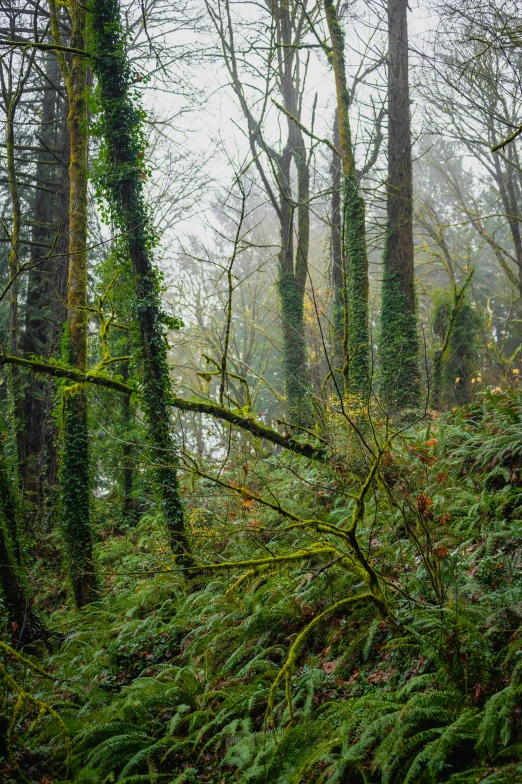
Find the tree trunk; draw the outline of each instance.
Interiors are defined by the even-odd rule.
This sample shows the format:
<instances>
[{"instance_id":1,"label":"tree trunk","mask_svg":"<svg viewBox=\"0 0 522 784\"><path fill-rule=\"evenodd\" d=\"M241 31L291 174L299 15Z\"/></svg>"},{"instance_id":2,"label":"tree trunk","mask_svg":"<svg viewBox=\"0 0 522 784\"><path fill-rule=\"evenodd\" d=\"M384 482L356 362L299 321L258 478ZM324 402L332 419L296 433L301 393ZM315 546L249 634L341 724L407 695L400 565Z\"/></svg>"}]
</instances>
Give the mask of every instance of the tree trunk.
<instances>
[{"instance_id":1,"label":"tree trunk","mask_svg":"<svg viewBox=\"0 0 522 784\"><path fill-rule=\"evenodd\" d=\"M7 95L6 118L6 160L11 206L12 225L10 240L10 251L8 261L9 278L13 281L9 290L9 346L11 354L18 355L19 345L19 296L18 275L20 250L21 206L15 162L15 142L14 129L16 108L19 102L20 96L19 90L14 94ZM24 434L24 418L22 380L21 374L19 369L12 367L9 372L13 426L16 441L18 477L21 488L23 486L26 464L26 454Z\"/></svg>"},{"instance_id":2,"label":"tree trunk","mask_svg":"<svg viewBox=\"0 0 522 784\"><path fill-rule=\"evenodd\" d=\"M278 163L278 184L280 196L280 225L281 247L279 254L279 270L278 285L280 301L283 347L283 366L285 382L286 407L289 420L294 423L303 424L308 420L307 411L307 392L306 349L304 319L304 280L297 277L294 261L294 210L292 203L290 180L290 172L293 155L292 147L288 144ZM306 276L307 263L302 252L307 252L307 248L301 248L300 265Z\"/></svg>"},{"instance_id":3,"label":"tree trunk","mask_svg":"<svg viewBox=\"0 0 522 784\"><path fill-rule=\"evenodd\" d=\"M2 567L0 571L0 585L10 625L9 632L16 644L23 644L33 642L39 639L45 639L47 632L38 615L34 610L28 598L28 591L23 579L22 570L20 563L20 551L17 527L17 509L12 487L6 469L3 450L0 444L0 562Z\"/></svg>"},{"instance_id":4,"label":"tree trunk","mask_svg":"<svg viewBox=\"0 0 522 784\"><path fill-rule=\"evenodd\" d=\"M124 46L124 38L120 22L120 8L118 0L94 0L91 9L95 63L103 112L103 131L109 159L105 186L113 218L124 237L135 283L136 297L134 304L136 329L135 338L141 372L142 398L156 470L156 480L161 495L162 509L171 548L184 564L190 565L192 560L184 526L184 519L177 472L177 446L173 437L169 403L171 392L166 343L163 332L160 292L152 255L154 233L143 191L142 145L140 135L141 119L139 110L133 103L130 93L132 77Z\"/></svg>"},{"instance_id":5,"label":"tree trunk","mask_svg":"<svg viewBox=\"0 0 522 784\"><path fill-rule=\"evenodd\" d=\"M70 67L63 56L58 57L67 90L69 105L68 126L70 151L69 174L69 264L67 300L68 309L67 322L66 359L71 366L83 372L87 369L87 244L87 180L88 146L87 69L85 58L80 52L71 55ZM93 539L90 518L90 477L86 389L82 384L65 391L63 398L63 429L60 468L60 483L62 507L62 528L69 564L71 581L76 605L82 607L96 598L96 580L94 568ZM78 0L70 0L68 5L71 21L71 48L85 51L86 11ZM61 43L56 8L51 1L53 36L57 44Z\"/></svg>"},{"instance_id":6,"label":"tree trunk","mask_svg":"<svg viewBox=\"0 0 522 784\"><path fill-rule=\"evenodd\" d=\"M121 401L121 411L122 433L123 440L122 449L122 522L131 525L135 525L138 519L137 510L133 493L134 485L133 444L127 436L129 425L133 418L134 413L132 407L130 396L124 395ZM124 382L127 383L129 376L129 362L124 362L122 369L122 377ZM131 347L127 343L126 348L126 354L130 353Z\"/></svg>"},{"instance_id":7,"label":"tree trunk","mask_svg":"<svg viewBox=\"0 0 522 784\"><path fill-rule=\"evenodd\" d=\"M338 154L332 152L331 173L331 280L333 292L332 325L332 332L333 356L332 367L341 370L344 363L343 345L344 333L345 289L344 281L345 275L342 250L342 225L341 202L342 164ZM333 144L336 150L340 148L339 120L338 113L335 111L333 134ZM334 383L334 388L341 390L343 386L340 374L337 374Z\"/></svg>"},{"instance_id":8,"label":"tree trunk","mask_svg":"<svg viewBox=\"0 0 522 784\"><path fill-rule=\"evenodd\" d=\"M339 136L343 175L343 254L347 264L346 281L348 295L344 317L347 338L345 345L343 372L347 391L353 395L367 397L370 389L370 352L368 314L368 263L365 230L365 203L360 193L356 176L349 116L349 100L344 53L344 41L333 0L324 0L324 7L331 40L331 55L334 73L339 123Z\"/></svg>"},{"instance_id":9,"label":"tree trunk","mask_svg":"<svg viewBox=\"0 0 522 784\"><path fill-rule=\"evenodd\" d=\"M36 171L37 181L52 182L56 192L55 196L36 189L32 211L33 223L31 255L32 266L28 273L27 295L25 313L25 329L20 339L20 348L24 354L47 358L59 356L61 336L67 313L63 304L66 300L66 269L68 210L68 169L67 106L56 90L48 89L43 93L41 123L39 137L43 146L37 154L38 160ZM57 428L52 412L55 404L53 383L49 380L28 376L24 391L24 411L26 452L25 493L35 510L43 519L55 503L54 492L57 482ZM60 73L58 64L53 52L46 57L46 75L50 83L60 86ZM42 257L53 244L56 252L42 263Z\"/></svg>"},{"instance_id":10,"label":"tree trunk","mask_svg":"<svg viewBox=\"0 0 522 784\"><path fill-rule=\"evenodd\" d=\"M263 137L262 125L255 118L248 105L239 73L232 26L229 0L224 1L225 19L221 15L220 5L206 0L207 9L222 43L224 60L230 75L232 85L247 122L249 142L253 160L267 195L279 221L280 231L280 251L278 255L278 286L283 344L283 373L285 386L287 418L294 424L307 424L311 414L311 389L308 379L304 301L308 269L309 235L309 162L301 131L293 118L299 120L303 86L300 82L298 45L307 14L299 0L275 1L268 4L268 10L272 18L274 41L274 49L269 56L269 71L274 71L284 110L287 114L288 134L284 150L280 153L270 146ZM269 167L276 181L275 189L262 163L262 153L269 158ZM297 167L297 200L292 192L292 161Z\"/></svg>"},{"instance_id":11,"label":"tree trunk","mask_svg":"<svg viewBox=\"0 0 522 784\"><path fill-rule=\"evenodd\" d=\"M381 394L388 404L401 409L418 406L420 389L414 279L414 255L412 217L413 198L408 63L407 0L388 0L388 170L387 193L387 232L382 290L380 351Z\"/></svg>"},{"instance_id":12,"label":"tree trunk","mask_svg":"<svg viewBox=\"0 0 522 784\"><path fill-rule=\"evenodd\" d=\"M307 365L304 302L307 281L310 228L310 176L307 152L301 130L291 118L287 116L288 138L286 146L278 161L277 180L279 193L281 248L279 256L279 289L283 340L285 389L287 414L290 422L300 425L310 425L312 412ZM279 41L285 48L285 56L279 59L279 70L280 86L284 109L293 117L299 119L299 62L295 53L291 51L292 42L292 16L294 9L283 3L272 6L272 11L277 27ZM297 210L295 209L291 183L291 170L292 160L297 168ZM297 239L294 243L294 231Z\"/></svg>"}]
</instances>

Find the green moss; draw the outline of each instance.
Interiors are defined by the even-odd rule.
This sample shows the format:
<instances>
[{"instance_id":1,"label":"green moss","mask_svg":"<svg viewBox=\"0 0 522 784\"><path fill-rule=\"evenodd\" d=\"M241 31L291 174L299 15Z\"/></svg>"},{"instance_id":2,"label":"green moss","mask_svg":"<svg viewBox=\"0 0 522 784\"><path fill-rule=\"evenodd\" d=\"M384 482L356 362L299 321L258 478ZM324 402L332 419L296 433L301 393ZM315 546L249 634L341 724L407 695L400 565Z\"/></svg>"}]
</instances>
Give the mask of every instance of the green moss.
<instances>
[{"instance_id":1,"label":"green moss","mask_svg":"<svg viewBox=\"0 0 522 784\"><path fill-rule=\"evenodd\" d=\"M383 400L394 409L403 409L414 408L419 405L420 387L418 360L418 337L416 323L416 314L411 312L407 305L406 296L402 286L399 272L386 264L386 250L385 252L381 312L381 331L379 351L380 379L380 390Z\"/></svg>"},{"instance_id":2,"label":"green moss","mask_svg":"<svg viewBox=\"0 0 522 784\"><path fill-rule=\"evenodd\" d=\"M93 569L93 541L90 517L90 491L91 487L89 465L89 442L87 416L87 403L85 389L79 385L72 392L64 394L62 413L62 445L59 476L61 492L61 526L68 563L70 580L76 605L82 607L96 598L96 579Z\"/></svg>"},{"instance_id":3,"label":"green moss","mask_svg":"<svg viewBox=\"0 0 522 784\"><path fill-rule=\"evenodd\" d=\"M33 642L47 638L47 632L39 616L32 607L22 564L18 524L19 507L16 496L14 483L10 477L7 468L3 448L0 442L0 582L1 596L10 625L9 631L16 644Z\"/></svg>"},{"instance_id":4,"label":"green moss","mask_svg":"<svg viewBox=\"0 0 522 784\"><path fill-rule=\"evenodd\" d=\"M307 425L311 420L312 408L310 404L309 386L306 374L306 349L304 323L304 308L302 288L296 280L294 274L280 274L278 282L279 294L281 302L281 312L283 339L285 387L288 414L290 421L302 425Z\"/></svg>"},{"instance_id":5,"label":"green moss","mask_svg":"<svg viewBox=\"0 0 522 784\"><path fill-rule=\"evenodd\" d=\"M442 345L434 351L432 375L432 404L435 409L468 403L472 398L472 388L471 379L478 371L479 338L480 318L469 302L465 298L465 288L452 294L445 292L435 300L432 319L432 328Z\"/></svg>"},{"instance_id":6,"label":"green moss","mask_svg":"<svg viewBox=\"0 0 522 784\"><path fill-rule=\"evenodd\" d=\"M357 181L352 176L344 182L344 234L345 256L347 260L348 357L349 361L346 375L349 394L367 397L370 385L370 353L368 315L368 264L365 233L365 207L363 198L359 194Z\"/></svg>"}]
</instances>

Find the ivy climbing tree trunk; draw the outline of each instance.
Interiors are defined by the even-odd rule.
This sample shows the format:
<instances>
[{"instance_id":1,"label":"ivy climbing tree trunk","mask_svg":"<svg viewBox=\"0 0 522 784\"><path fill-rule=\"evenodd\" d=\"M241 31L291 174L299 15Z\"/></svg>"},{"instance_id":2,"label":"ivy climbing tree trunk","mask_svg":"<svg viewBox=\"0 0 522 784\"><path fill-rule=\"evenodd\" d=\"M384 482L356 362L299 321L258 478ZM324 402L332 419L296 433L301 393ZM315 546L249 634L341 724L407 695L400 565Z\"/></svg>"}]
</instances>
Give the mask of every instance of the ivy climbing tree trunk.
<instances>
[{"instance_id":1,"label":"ivy climbing tree trunk","mask_svg":"<svg viewBox=\"0 0 522 784\"><path fill-rule=\"evenodd\" d=\"M344 52L344 39L333 0L324 0L324 6L331 42L330 54L334 73L339 123L339 137L343 176L342 191L343 225L343 250L346 267L347 300L344 317L347 334L343 369L347 392L358 396L367 397L370 385L370 350L368 316L368 264L365 229L365 206L357 181L349 115L349 99Z\"/></svg>"},{"instance_id":2,"label":"ivy climbing tree trunk","mask_svg":"<svg viewBox=\"0 0 522 784\"><path fill-rule=\"evenodd\" d=\"M337 154L333 151L331 167L331 281L333 292L332 325L333 329L333 368L342 369L344 362L343 348L344 330L345 295L345 275L342 242L342 211L341 199L342 165L341 160ZM333 132L333 145L336 151L340 146L339 129L339 115L335 112ZM336 387L342 388L337 378Z\"/></svg>"},{"instance_id":3,"label":"ivy climbing tree trunk","mask_svg":"<svg viewBox=\"0 0 522 784\"><path fill-rule=\"evenodd\" d=\"M68 7L71 24L71 48L76 50L70 57L70 66L62 52L56 52L67 90L69 106L68 125L70 157L69 166L69 256L67 334L65 344L68 364L83 372L87 371L87 220L88 214L87 193L88 131L87 90L87 63L84 55L86 34L86 9L78 0L69 0ZM61 510L62 528L69 564L71 581L76 605L80 607L94 600L97 594L93 550L93 537L90 518L90 475L86 388L83 384L64 389L62 446L60 468ZM56 5L50 1L52 31L55 44L62 45Z\"/></svg>"},{"instance_id":4,"label":"ivy climbing tree trunk","mask_svg":"<svg viewBox=\"0 0 522 784\"><path fill-rule=\"evenodd\" d=\"M135 283L134 311L137 328L134 334L141 373L142 402L147 421L150 441L156 466L156 478L162 501L162 509L171 548L183 565L192 563L189 545L184 526L183 510L177 473L177 453L169 410L171 394L166 342L163 333L164 314L161 307L159 281L153 262L154 231L143 191L144 168L143 161L142 113L131 96L132 79L120 19L119 0L93 0L90 7L95 70L98 81L100 102L102 110L103 135L107 158L102 182L115 225L122 232Z\"/></svg>"},{"instance_id":5,"label":"ivy climbing tree trunk","mask_svg":"<svg viewBox=\"0 0 522 784\"><path fill-rule=\"evenodd\" d=\"M280 301L283 344L283 359L285 383L286 405L288 416L291 422L306 424L309 419L307 392L306 346L304 316L304 299L307 268L309 221L308 215L304 217L304 211L298 212L297 257L294 264L294 208L292 202L290 171L293 154L292 146L288 144L278 163L278 183L280 195L280 217L281 249L279 253L279 268L278 285Z\"/></svg>"},{"instance_id":6,"label":"ivy climbing tree trunk","mask_svg":"<svg viewBox=\"0 0 522 784\"><path fill-rule=\"evenodd\" d=\"M292 118L300 119L301 94L300 59L294 47L300 26L301 9L298 3L277 3L269 4L277 40L284 49L285 57L278 57L278 82L287 119L287 140L282 154L273 158L276 164L281 245L279 256L279 286L283 347L283 361L287 415L290 421L299 425L310 425L312 418L310 387L308 376L305 322L305 289L307 280L310 230L310 176L308 154L300 127ZM297 211L292 192L291 166L294 162L297 172Z\"/></svg>"},{"instance_id":7,"label":"ivy climbing tree trunk","mask_svg":"<svg viewBox=\"0 0 522 784\"><path fill-rule=\"evenodd\" d=\"M380 354L381 395L388 404L401 409L418 406L420 389L414 277L413 216L413 198L408 61L407 0L388 0L388 170L387 193L387 232L382 290Z\"/></svg>"}]
</instances>

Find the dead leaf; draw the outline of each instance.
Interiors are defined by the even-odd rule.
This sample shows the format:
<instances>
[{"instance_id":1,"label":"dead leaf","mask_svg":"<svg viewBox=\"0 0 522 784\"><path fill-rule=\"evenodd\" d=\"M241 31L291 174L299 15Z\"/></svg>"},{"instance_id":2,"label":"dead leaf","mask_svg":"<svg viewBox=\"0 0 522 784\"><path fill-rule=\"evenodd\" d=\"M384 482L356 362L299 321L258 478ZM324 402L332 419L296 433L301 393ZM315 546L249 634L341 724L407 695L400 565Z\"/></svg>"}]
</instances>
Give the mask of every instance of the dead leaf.
<instances>
[{"instance_id":1,"label":"dead leaf","mask_svg":"<svg viewBox=\"0 0 522 784\"><path fill-rule=\"evenodd\" d=\"M336 668L338 664L338 661L333 661L323 662L322 668L327 675L331 674Z\"/></svg>"},{"instance_id":2,"label":"dead leaf","mask_svg":"<svg viewBox=\"0 0 522 784\"><path fill-rule=\"evenodd\" d=\"M425 494L424 490L417 499L417 506L418 510L421 515L426 516L429 514L429 509L433 504L433 500Z\"/></svg>"}]
</instances>

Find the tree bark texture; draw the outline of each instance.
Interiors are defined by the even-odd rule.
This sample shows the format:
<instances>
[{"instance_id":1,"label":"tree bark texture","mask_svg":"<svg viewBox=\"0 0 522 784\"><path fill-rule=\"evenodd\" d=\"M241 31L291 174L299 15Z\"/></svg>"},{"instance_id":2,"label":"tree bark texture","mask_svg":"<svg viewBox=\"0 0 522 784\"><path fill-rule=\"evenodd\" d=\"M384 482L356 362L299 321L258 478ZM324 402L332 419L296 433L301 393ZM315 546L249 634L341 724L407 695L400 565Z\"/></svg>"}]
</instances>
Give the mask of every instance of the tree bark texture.
<instances>
[{"instance_id":1,"label":"tree bark texture","mask_svg":"<svg viewBox=\"0 0 522 784\"><path fill-rule=\"evenodd\" d=\"M48 89L43 93L39 140L41 145L36 170L37 180L54 184L55 196L36 189L33 204L33 224L31 254L32 265L27 276L27 295L25 309L25 329L20 339L20 348L25 355L46 357L59 357L61 337L67 314L68 188L69 144L67 128L67 103L56 90ZM56 498L58 457L57 450L58 431L52 412L55 404L54 385L48 380L26 377L24 388L24 413L26 452L25 489L26 497L41 515L44 525L46 517L51 517ZM52 52L46 58L46 75L52 85L61 86L59 65ZM54 246L54 250L46 259L47 249Z\"/></svg>"},{"instance_id":2,"label":"tree bark texture","mask_svg":"<svg viewBox=\"0 0 522 784\"><path fill-rule=\"evenodd\" d=\"M277 161L277 179L279 204L281 248L279 256L279 288L283 345L283 363L287 413L290 421L303 425L309 423L311 418L310 391L307 369L307 357L304 304L308 267L310 227L309 201L310 191L310 177L307 153L302 132L296 123L287 115L288 134L285 148ZM271 11L276 28L278 41L282 46L278 60L279 84L285 110L293 117L299 119L300 111L299 104L300 94L298 55L293 48L293 19L298 11L289 4L274 4ZM292 162L297 167L297 211L292 193L291 172Z\"/></svg>"},{"instance_id":3,"label":"tree bark texture","mask_svg":"<svg viewBox=\"0 0 522 784\"><path fill-rule=\"evenodd\" d=\"M141 117L130 96L131 75L120 24L120 8L118 0L94 0L91 7L95 66L103 112L103 131L108 153L106 187L113 219L123 234L134 280L136 296L134 308L136 326L135 339L141 376L142 397L155 469L155 476L161 499L162 510L172 551L179 556L181 563L192 564L189 543L185 532L183 510L177 472L177 447L173 434L169 406L171 390L166 344L163 332L161 301L157 274L153 261L154 233L143 190L143 151L140 135Z\"/></svg>"},{"instance_id":4,"label":"tree bark texture","mask_svg":"<svg viewBox=\"0 0 522 784\"><path fill-rule=\"evenodd\" d=\"M370 353L368 311L368 264L365 229L365 204L360 192L356 175L349 112L350 97L347 82L343 34L338 21L334 0L324 0L324 6L331 42L331 58L334 74L339 124L339 144L342 162L343 180L342 198L343 214L343 250L346 266L347 305L344 317L347 334L347 348L344 359L344 374L347 391L351 394L364 397L368 395L370 384Z\"/></svg>"},{"instance_id":5,"label":"tree bark texture","mask_svg":"<svg viewBox=\"0 0 522 784\"><path fill-rule=\"evenodd\" d=\"M11 353L17 356L19 348L19 295L18 274L20 263L21 204L15 160L15 123L16 111L23 94L23 90L28 74L19 73L16 88L13 87L13 74L10 68L7 75L7 84L2 72L2 94L5 112L5 135L6 163L11 212L10 250L8 260L8 272L12 283L9 290L9 344ZM11 399L13 427L16 441L18 477L21 486L23 486L26 460L26 448L24 436L24 421L22 380L19 370L13 367L10 371L9 380ZM21 68L25 68L23 62Z\"/></svg>"},{"instance_id":6,"label":"tree bark texture","mask_svg":"<svg viewBox=\"0 0 522 784\"><path fill-rule=\"evenodd\" d=\"M407 0L388 0L388 170L387 193L387 230L382 291L380 357L382 396L389 404L402 409L416 406L419 401L420 384L418 362L418 345L414 280L413 209L413 195L408 60Z\"/></svg>"},{"instance_id":7,"label":"tree bark texture","mask_svg":"<svg viewBox=\"0 0 522 784\"><path fill-rule=\"evenodd\" d=\"M342 243L342 207L341 203L342 163L338 155L333 151L331 165L331 281L333 293L332 323L333 363L334 367L342 370L344 359L343 345L344 337L345 287L345 274ZM333 131L333 146L338 151L340 146L339 123L339 115L335 112ZM336 386L339 386L340 376L336 380Z\"/></svg>"},{"instance_id":8,"label":"tree bark texture","mask_svg":"<svg viewBox=\"0 0 522 784\"><path fill-rule=\"evenodd\" d=\"M69 106L68 125L70 157L69 162L69 225L66 359L71 366L82 372L87 371L87 215L88 112L87 107L87 59L78 52L70 55L70 66L63 55L58 58L67 90ZM62 528L69 564L72 587L76 605L82 607L96 598L96 579L94 567L93 540L90 517L90 465L86 391L84 385L77 385L65 391L63 398L63 429L60 468L61 512ZM71 23L71 47L80 51L86 50L86 9L78 0L69 0L68 6ZM60 45L59 26L55 4L50 3L54 41Z\"/></svg>"}]
</instances>

